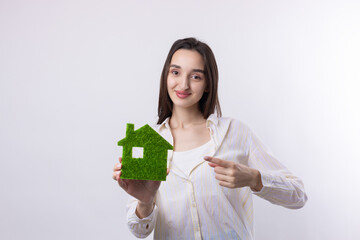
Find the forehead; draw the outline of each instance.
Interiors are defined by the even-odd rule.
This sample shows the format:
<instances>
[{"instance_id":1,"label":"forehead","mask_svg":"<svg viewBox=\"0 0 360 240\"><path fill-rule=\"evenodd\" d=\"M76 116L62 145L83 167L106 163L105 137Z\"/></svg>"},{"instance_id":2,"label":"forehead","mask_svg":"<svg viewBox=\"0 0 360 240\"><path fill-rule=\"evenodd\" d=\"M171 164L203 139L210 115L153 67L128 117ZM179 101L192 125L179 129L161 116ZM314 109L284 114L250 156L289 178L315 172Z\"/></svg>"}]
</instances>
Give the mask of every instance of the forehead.
<instances>
[{"instance_id":1,"label":"forehead","mask_svg":"<svg viewBox=\"0 0 360 240\"><path fill-rule=\"evenodd\" d=\"M203 69L204 67L204 61L202 57L196 50L180 49L173 54L171 61L171 64L174 64L179 66L183 68L188 68L195 69L193 68L199 69Z\"/></svg>"}]
</instances>

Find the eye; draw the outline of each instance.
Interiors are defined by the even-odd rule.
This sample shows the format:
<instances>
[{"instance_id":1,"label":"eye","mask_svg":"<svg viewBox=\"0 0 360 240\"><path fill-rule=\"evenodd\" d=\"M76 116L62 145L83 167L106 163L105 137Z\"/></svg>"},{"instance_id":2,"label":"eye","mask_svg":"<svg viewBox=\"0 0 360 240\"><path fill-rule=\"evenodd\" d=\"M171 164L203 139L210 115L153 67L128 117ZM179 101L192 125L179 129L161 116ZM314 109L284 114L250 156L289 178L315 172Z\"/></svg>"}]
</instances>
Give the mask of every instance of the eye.
<instances>
[{"instance_id":1,"label":"eye","mask_svg":"<svg viewBox=\"0 0 360 240\"><path fill-rule=\"evenodd\" d=\"M179 72L175 70L171 70L171 73L174 75L178 75L179 73Z\"/></svg>"},{"instance_id":2,"label":"eye","mask_svg":"<svg viewBox=\"0 0 360 240\"><path fill-rule=\"evenodd\" d=\"M201 77L197 75L193 75L192 78L196 80L201 80Z\"/></svg>"}]
</instances>

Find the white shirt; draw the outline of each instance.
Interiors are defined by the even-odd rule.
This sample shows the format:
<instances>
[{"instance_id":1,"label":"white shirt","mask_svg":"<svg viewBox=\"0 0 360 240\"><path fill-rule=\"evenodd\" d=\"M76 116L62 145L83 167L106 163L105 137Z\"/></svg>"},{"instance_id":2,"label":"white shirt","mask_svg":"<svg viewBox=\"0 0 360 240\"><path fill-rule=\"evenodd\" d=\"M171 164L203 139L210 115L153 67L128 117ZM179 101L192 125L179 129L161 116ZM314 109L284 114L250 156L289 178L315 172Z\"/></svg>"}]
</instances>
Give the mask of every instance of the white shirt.
<instances>
[{"instance_id":1,"label":"white shirt","mask_svg":"<svg viewBox=\"0 0 360 240\"><path fill-rule=\"evenodd\" d=\"M174 165L185 174L189 176L191 172L197 164L199 164L203 162L203 157L211 155L214 148L212 140L211 140L201 146L195 148L187 151L177 152L179 151L174 151L172 155L172 164Z\"/></svg>"},{"instance_id":2,"label":"white shirt","mask_svg":"<svg viewBox=\"0 0 360 240\"><path fill-rule=\"evenodd\" d=\"M260 171L263 187L260 192L253 192L247 187L232 189L220 186L215 178L214 170L203 159L193 165L189 175L180 170L172 161L172 156L168 156L170 172L166 181L162 182L156 196L154 210L147 218L139 219L135 213L137 203L137 199L130 197L127 207L127 221L130 231L137 237L147 237L155 228L154 239L254 239L252 193L275 204L294 209L303 207L307 200L302 181L295 176L278 161L272 155L251 131L251 130L239 121L229 118L217 118L213 113L205 122L210 131L213 147L209 155L218 158L244 164ZM173 144L168 118L160 125L153 128L168 141Z\"/></svg>"}]
</instances>

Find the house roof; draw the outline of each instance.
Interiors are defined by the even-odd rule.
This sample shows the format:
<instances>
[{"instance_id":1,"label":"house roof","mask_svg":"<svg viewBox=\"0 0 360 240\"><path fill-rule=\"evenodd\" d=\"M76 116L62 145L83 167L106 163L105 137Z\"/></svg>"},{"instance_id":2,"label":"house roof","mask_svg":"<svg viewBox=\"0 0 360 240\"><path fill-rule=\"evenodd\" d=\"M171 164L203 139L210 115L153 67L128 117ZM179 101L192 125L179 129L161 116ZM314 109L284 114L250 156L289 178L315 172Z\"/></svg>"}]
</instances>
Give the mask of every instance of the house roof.
<instances>
[{"instance_id":1,"label":"house roof","mask_svg":"<svg viewBox=\"0 0 360 240\"><path fill-rule=\"evenodd\" d=\"M147 124L140 128L135 131L134 130L134 124L127 123L127 127L126 132L126 137L117 142L119 146L131 145L134 147L148 147L152 146L161 147L165 149L168 149L173 150L173 146L169 143L159 134L152 128Z\"/></svg>"}]
</instances>

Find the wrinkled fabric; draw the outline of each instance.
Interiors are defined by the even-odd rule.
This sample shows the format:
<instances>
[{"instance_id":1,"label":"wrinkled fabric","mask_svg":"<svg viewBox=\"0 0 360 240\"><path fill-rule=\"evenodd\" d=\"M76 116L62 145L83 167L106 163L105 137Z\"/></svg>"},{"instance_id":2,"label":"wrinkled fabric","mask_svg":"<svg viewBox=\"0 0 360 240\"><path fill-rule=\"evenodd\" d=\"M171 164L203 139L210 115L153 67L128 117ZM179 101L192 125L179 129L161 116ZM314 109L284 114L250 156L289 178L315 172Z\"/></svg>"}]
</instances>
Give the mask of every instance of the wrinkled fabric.
<instances>
[{"instance_id":1,"label":"wrinkled fabric","mask_svg":"<svg viewBox=\"0 0 360 240\"><path fill-rule=\"evenodd\" d=\"M206 125L210 132L213 148L210 152L210 156L247 165L260 171L263 187L261 191L255 193L248 187L232 189L220 186L215 178L214 170L204 160L196 162L193 166L186 166L193 168L188 176L171 162L173 154L168 155L168 164L170 171L166 181L162 182L155 198L155 206L152 213L147 218L139 219L135 213L137 203L137 199L130 197L127 206L127 223L130 230L136 237L145 238L154 230L154 239L254 239L253 203L252 194L256 195L274 204L294 209L303 207L307 200L302 181L281 164L247 126L237 120L229 118L218 118L213 114L206 120ZM168 117L163 123L152 127L173 146L173 140L170 129Z\"/></svg>"}]
</instances>

